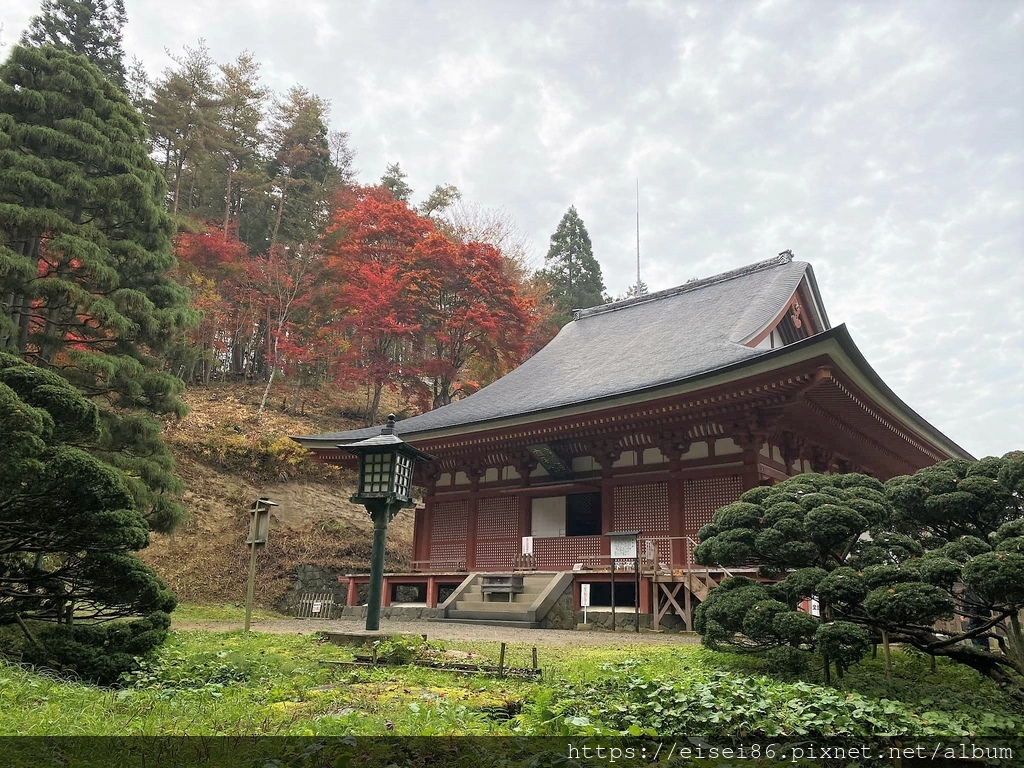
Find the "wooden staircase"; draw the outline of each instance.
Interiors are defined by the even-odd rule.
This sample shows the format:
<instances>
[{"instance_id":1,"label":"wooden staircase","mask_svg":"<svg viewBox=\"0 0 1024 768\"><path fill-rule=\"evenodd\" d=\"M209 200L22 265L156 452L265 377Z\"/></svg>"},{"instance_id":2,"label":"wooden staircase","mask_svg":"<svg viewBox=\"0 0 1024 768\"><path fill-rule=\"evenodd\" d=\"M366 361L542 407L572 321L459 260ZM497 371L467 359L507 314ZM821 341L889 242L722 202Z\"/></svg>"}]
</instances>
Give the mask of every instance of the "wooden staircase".
<instances>
[{"instance_id":1,"label":"wooden staircase","mask_svg":"<svg viewBox=\"0 0 1024 768\"><path fill-rule=\"evenodd\" d=\"M539 628L545 615L572 582L572 572L531 572L527 573L471 573L455 592L440 606L444 612L443 618L429 619L434 621L528 628ZM510 577L522 580L522 592L490 593L486 591L485 583L504 580Z\"/></svg>"},{"instance_id":2,"label":"wooden staircase","mask_svg":"<svg viewBox=\"0 0 1024 768\"><path fill-rule=\"evenodd\" d=\"M724 578L734 574L725 570L702 570L695 569L679 573L674 573L667 577L655 577L654 627L658 628L663 617L671 611L681 618L687 631L693 631L692 615L695 605L707 599L710 592L719 585Z\"/></svg>"}]
</instances>

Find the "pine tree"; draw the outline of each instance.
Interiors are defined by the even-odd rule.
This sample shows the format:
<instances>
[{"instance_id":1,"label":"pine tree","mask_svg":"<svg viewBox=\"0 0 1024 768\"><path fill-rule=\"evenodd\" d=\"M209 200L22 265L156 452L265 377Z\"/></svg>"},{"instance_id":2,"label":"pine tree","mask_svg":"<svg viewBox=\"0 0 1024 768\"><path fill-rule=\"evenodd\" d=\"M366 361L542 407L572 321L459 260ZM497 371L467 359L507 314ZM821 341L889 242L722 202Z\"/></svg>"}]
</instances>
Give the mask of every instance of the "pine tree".
<instances>
[{"instance_id":1,"label":"pine tree","mask_svg":"<svg viewBox=\"0 0 1024 768\"><path fill-rule=\"evenodd\" d=\"M204 43L201 39L195 47L186 46L182 56L174 58L176 67L168 69L154 86L148 125L156 149L163 157L164 177L171 191L173 215L192 209L189 188L182 186L187 174L196 165L199 155L216 145L219 139L218 106L216 88L215 64ZM182 204L183 195L187 202Z\"/></svg>"},{"instance_id":2,"label":"pine tree","mask_svg":"<svg viewBox=\"0 0 1024 768\"><path fill-rule=\"evenodd\" d=\"M600 266L593 256L590 237L582 220L574 207L570 207L550 239L550 247L545 259L545 268L537 273L550 287L550 298L555 308L556 318L561 326L571 320L573 309L589 307L604 303L604 284Z\"/></svg>"},{"instance_id":3,"label":"pine tree","mask_svg":"<svg viewBox=\"0 0 1024 768\"><path fill-rule=\"evenodd\" d=\"M148 526L136 509L124 474L77 447L93 441L101 427L97 406L57 374L31 365L13 355L0 353L0 475L0 627L20 623L31 641L23 658L32 663L74 665L79 676L110 684L164 638L175 599L153 570L142 564L132 553L148 545ZM30 633L24 620L59 625ZM142 615L147 617L138 621L103 624L112 619ZM0 644L7 646L12 636L4 634Z\"/></svg>"},{"instance_id":4,"label":"pine tree","mask_svg":"<svg viewBox=\"0 0 1024 768\"><path fill-rule=\"evenodd\" d=\"M421 215L432 218L447 211L459 201L462 196L461 192L455 185L447 184L438 184L419 208Z\"/></svg>"},{"instance_id":5,"label":"pine tree","mask_svg":"<svg viewBox=\"0 0 1024 768\"><path fill-rule=\"evenodd\" d=\"M233 215L238 216L243 197L247 189L264 180L265 174L262 169L256 170L260 151L265 137L260 127L269 90L259 82L259 64L249 52L243 52L230 64L221 65L222 78L218 86L221 132L218 148L225 162L225 193L223 231L227 235Z\"/></svg>"},{"instance_id":6,"label":"pine tree","mask_svg":"<svg viewBox=\"0 0 1024 768\"><path fill-rule=\"evenodd\" d=\"M273 159L270 165L270 175L277 190L276 210L269 245L271 251L279 242L294 243L311 243L325 223L328 213L326 203L330 198L336 174L328 141L328 103L300 86L293 86L275 108L269 131Z\"/></svg>"},{"instance_id":7,"label":"pine tree","mask_svg":"<svg viewBox=\"0 0 1024 768\"><path fill-rule=\"evenodd\" d=\"M184 517L175 497L183 486L173 474L174 461L160 437L159 426L148 413L182 413L180 379L158 371L158 357L188 321L187 292L166 276L175 263L171 249L172 222L163 205L165 186L159 169L149 157L142 120L125 95L86 59L54 48L17 46L0 71L0 347L38 366L55 370L99 404L102 430L91 446L92 453L125 473L137 504L157 529L170 530Z\"/></svg>"},{"instance_id":8,"label":"pine tree","mask_svg":"<svg viewBox=\"0 0 1024 768\"><path fill-rule=\"evenodd\" d=\"M381 186L388 190L397 202L408 202L414 190L406 183L407 175L401 168L399 163L395 162L388 165L385 172L380 181Z\"/></svg>"},{"instance_id":9,"label":"pine tree","mask_svg":"<svg viewBox=\"0 0 1024 768\"><path fill-rule=\"evenodd\" d=\"M85 56L119 87L125 88L126 72L122 39L122 31L127 19L123 0L43 0L40 14L32 18L22 37L22 43L36 46L49 45Z\"/></svg>"}]
</instances>

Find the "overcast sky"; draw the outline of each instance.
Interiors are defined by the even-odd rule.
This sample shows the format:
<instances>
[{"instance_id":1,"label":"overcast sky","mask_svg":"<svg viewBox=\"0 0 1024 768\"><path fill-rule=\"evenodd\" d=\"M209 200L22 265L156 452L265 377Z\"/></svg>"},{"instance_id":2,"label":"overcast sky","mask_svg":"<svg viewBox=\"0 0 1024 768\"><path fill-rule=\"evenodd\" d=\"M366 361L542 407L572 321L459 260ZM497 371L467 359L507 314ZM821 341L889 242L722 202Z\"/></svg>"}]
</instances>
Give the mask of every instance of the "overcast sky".
<instances>
[{"instance_id":1,"label":"overcast sky","mask_svg":"<svg viewBox=\"0 0 1024 768\"><path fill-rule=\"evenodd\" d=\"M454 183L469 201L506 210L529 237L538 266L561 216L574 204L587 227L610 294L621 295L636 279L636 181L639 177L642 277L654 291L773 256L786 249L813 265L832 324L846 323L868 361L905 402L977 457L1024 447L1024 2L1014 0L823 2L817 0L593 2L318 0L127 0L126 49L156 75L170 63L166 54L203 37L221 63L248 49L262 62L265 82L280 92L297 82L332 102L332 128L349 131L362 182L378 180L388 162L400 162L419 202L436 183ZM36 0L4 0L2 41L11 46L40 5Z\"/></svg>"}]
</instances>

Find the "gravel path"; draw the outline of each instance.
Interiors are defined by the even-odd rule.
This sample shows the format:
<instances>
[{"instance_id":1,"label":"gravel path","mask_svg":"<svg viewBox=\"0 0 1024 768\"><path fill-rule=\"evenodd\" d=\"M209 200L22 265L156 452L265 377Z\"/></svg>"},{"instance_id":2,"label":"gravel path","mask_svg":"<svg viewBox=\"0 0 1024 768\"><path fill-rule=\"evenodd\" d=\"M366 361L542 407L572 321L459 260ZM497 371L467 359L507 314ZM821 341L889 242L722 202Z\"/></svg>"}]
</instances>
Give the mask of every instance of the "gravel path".
<instances>
[{"instance_id":1,"label":"gravel path","mask_svg":"<svg viewBox=\"0 0 1024 768\"><path fill-rule=\"evenodd\" d=\"M675 633L586 631L525 629L483 625L417 621L404 621L381 619L381 632L404 632L425 635L431 640L446 640L521 643L532 645L575 646L692 645L699 644L699 637ZM257 632L284 634L311 634L316 632L357 631L363 628L362 620L270 620L252 622L251 629ZM240 622L202 622L198 623L174 623L172 628L179 630L230 631L242 628Z\"/></svg>"}]
</instances>

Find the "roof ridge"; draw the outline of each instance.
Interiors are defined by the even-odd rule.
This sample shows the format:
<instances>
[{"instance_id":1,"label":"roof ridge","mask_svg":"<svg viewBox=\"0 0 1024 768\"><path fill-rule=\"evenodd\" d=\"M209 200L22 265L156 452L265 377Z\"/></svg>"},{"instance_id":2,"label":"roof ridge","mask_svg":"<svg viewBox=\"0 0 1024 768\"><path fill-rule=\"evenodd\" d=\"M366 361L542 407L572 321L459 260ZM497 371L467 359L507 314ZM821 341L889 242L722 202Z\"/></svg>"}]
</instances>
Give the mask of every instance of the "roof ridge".
<instances>
[{"instance_id":1,"label":"roof ridge","mask_svg":"<svg viewBox=\"0 0 1024 768\"><path fill-rule=\"evenodd\" d=\"M615 311L651 301L658 300L700 289L775 267L791 263L794 257L791 250L786 250L777 256L758 262L705 278L692 280L682 285L636 297L574 311L574 321L611 311Z\"/></svg>"}]
</instances>

